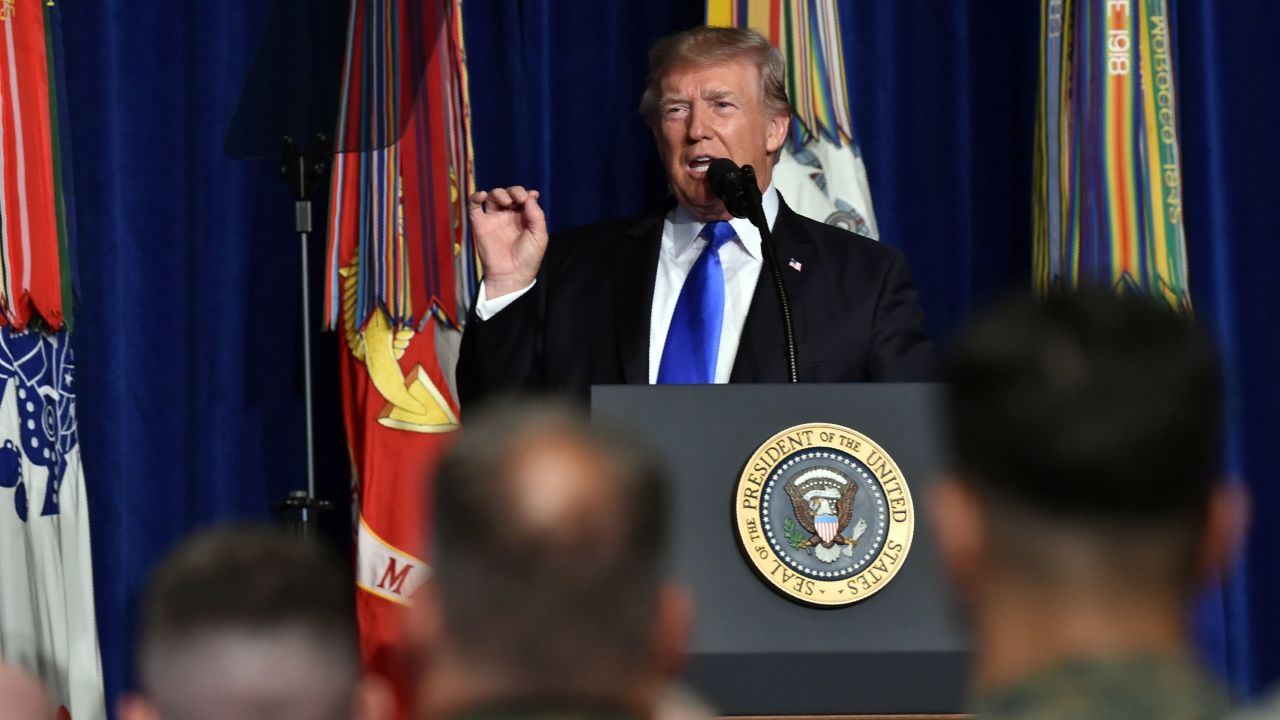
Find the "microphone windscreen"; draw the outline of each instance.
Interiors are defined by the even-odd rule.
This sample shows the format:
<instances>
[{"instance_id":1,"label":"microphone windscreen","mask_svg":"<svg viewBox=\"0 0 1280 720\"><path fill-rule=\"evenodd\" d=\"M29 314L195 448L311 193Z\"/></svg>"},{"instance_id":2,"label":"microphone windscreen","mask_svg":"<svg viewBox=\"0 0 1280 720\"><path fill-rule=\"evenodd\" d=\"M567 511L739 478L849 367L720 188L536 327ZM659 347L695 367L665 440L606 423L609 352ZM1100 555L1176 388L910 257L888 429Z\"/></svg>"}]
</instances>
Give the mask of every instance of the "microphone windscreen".
<instances>
[{"instance_id":1,"label":"microphone windscreen","mask_svg":"<svg viewBox=\"0 0 1280 720\"><path fill-rule=\"evenodd\" d=\"M739 193L741 181L739 168L733 161L727 158L716 158L710 162L707 172L708 182L717 196L726 201L730 200Z\"/></svg>"}]
</instances>

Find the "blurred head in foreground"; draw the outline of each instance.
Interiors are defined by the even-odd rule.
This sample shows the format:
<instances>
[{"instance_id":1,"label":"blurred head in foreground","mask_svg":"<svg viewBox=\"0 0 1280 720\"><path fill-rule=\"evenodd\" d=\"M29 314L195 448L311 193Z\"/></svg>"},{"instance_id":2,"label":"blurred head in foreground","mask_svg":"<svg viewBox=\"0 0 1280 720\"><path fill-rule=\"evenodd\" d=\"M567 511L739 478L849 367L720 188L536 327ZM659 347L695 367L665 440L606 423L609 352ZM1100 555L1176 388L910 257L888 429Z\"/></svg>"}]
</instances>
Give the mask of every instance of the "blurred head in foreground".
<instances>
[{"instance_id":1,"label":"blurred head in foreground","mask_svg":"<svg viewBox=\"0 0 1280 720\"><path fill-rule=\"evenodd\" d=\"M302 541L276 528L237 527L216 530L193 537L171 554L153 576L142 606L138 658L140 692L121 701L119 716L124 720L253 720L335 720L349 718L384 718L390 701L385 688L362 682L358 669L351 581L318 543Z\"/></svg>"},{"instance_id":2,"label":"blurred head in foreground","mask_svg":"<svg viewBox=\"0 0 1280 720\"><path fill-rule=\"evenodd\" d=\"M954 455L953 473L937 486L931 509L945 563L970 611L978 647L975 677L980 695L997 693L1041 672L1075 662L1068 684L1087 695L1090 676L1121 667L1119 672L1163 678L1166 659L1196 686L1194 664L1186 661L1188 609L1198 587L1227 564L1243 523L1243 502L1234 488L1220 479L1219 452L1223 410L1220 372L1211 343L1187 320L1147 300L1092 291L1005 304L978 318L959 339L950 363L946 422ZM1168 695L1169 702L1185 698L1186 690Z\"/></svg>"},{"instance_id":3,"label":"blurred head in foreground","mask_svg":"<svg viewBox=\"0 0 1280 720\"><path fill-rule=\"evenodd\" d=\"M487 707L596 710L648 717L668 678L679 669L689 617L689 602L683 592L663 581L668 517L665 481L651 454L620 434L592 426L576 411L555 405L498 405L469 425L437 472L432 576L418 596L432 651L421 701L427 717L450 716Z\"/></svg>"},{"instance_id":4,"label":"blurred head in foreground","mask_svg":"<svg viewBox=\"0 0 1280 720\"><path fill-rule=\"evenodd\" d=\"M16 666L0 662L0 720L52 720L55 716L55 712L44 687L39 678L27 671Z\"/></svg>"}]
</instances>

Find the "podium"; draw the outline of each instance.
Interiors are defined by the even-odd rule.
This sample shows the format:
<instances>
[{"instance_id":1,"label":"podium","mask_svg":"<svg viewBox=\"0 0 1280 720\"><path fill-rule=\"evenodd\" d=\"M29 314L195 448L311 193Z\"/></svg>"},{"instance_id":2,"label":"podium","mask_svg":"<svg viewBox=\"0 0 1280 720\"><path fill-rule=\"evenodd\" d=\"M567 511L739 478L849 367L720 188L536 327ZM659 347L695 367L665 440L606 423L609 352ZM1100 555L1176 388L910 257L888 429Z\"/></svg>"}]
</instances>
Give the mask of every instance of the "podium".
<instances>
[{"instance_id":1,"label":"podium","mask_svg":"<svg viewBox=\"0 0 1280 720\"><path fill-rule=\"evenodd\" d=\"M937 427L939 387L925 384L763 385L596 386L591 394L592 417L627 423L662 454L672 481L672 533L670 551L673 574L693 592L696 608L686 680L725 715L890 715L962 713L966 708L969 644L943 574L928 518L929 488L941 463L942 448ZM909 488L916 516L910 549L890 583L863 601L837 608L809 607L785 596L764 580L740 544L735 523L735 491L749 459L764 442L788 427L817 422L845 426L875 441L896 463Z\"/></svg>"}]
</instances>

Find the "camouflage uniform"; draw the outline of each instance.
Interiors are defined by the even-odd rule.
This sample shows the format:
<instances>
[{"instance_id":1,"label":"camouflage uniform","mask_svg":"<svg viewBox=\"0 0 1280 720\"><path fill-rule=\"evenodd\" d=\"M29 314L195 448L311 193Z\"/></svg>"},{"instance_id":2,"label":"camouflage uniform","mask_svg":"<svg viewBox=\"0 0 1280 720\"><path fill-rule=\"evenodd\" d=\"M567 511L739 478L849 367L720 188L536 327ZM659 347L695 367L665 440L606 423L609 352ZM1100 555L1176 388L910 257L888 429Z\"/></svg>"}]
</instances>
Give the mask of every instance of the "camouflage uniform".
<instances>
[{"instance_id":1,"label":"camouflage uniform","mask_svg":"<svg viewBox=\"0 0 1280 720\"><path fill-rule=\"evenodd\" d=\"M1076 660L1062 663L1028 677L1012 686L980 699L975 714L984 720L1209 720L1225 717L1229 711L1228 701L1221 688L1189 659L1147 656L1118 659Z\"/></svg>"},{"instance_id":2,"label":"camouflage uniform","mask_svg":"<svg viewBox=\"0 0 1280 720\"><path fill-rule=\"evenodd\" d=\"M510 701L500 702L449 715L447 720L643 720L611 706L593 701L562 700L557 698L545 698L523 701Z\"/></svg>"}]
</instances>

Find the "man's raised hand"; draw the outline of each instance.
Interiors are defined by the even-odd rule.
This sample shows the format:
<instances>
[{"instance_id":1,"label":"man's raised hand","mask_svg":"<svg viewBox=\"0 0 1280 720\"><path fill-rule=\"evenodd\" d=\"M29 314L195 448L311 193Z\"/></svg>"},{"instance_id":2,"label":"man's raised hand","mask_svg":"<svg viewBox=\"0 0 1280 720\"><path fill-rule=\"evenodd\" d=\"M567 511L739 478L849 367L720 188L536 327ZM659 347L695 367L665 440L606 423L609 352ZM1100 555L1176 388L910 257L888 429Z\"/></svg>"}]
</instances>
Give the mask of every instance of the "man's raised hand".
<instances>
[{"instance_id":1,"label":"man's raised hand","mask_svg":"<svg viewBox=\"0 0 1280 720\"><path fill-rule=\"evenodd\" d=\"M486 299L490 299L523 289L533 282L539 269L548 241L545 216L538 203L539 191L527 191L522 185L475 192L469 199L469 213L474 239L483 267Z\"/></svg>"}]
</instances>

